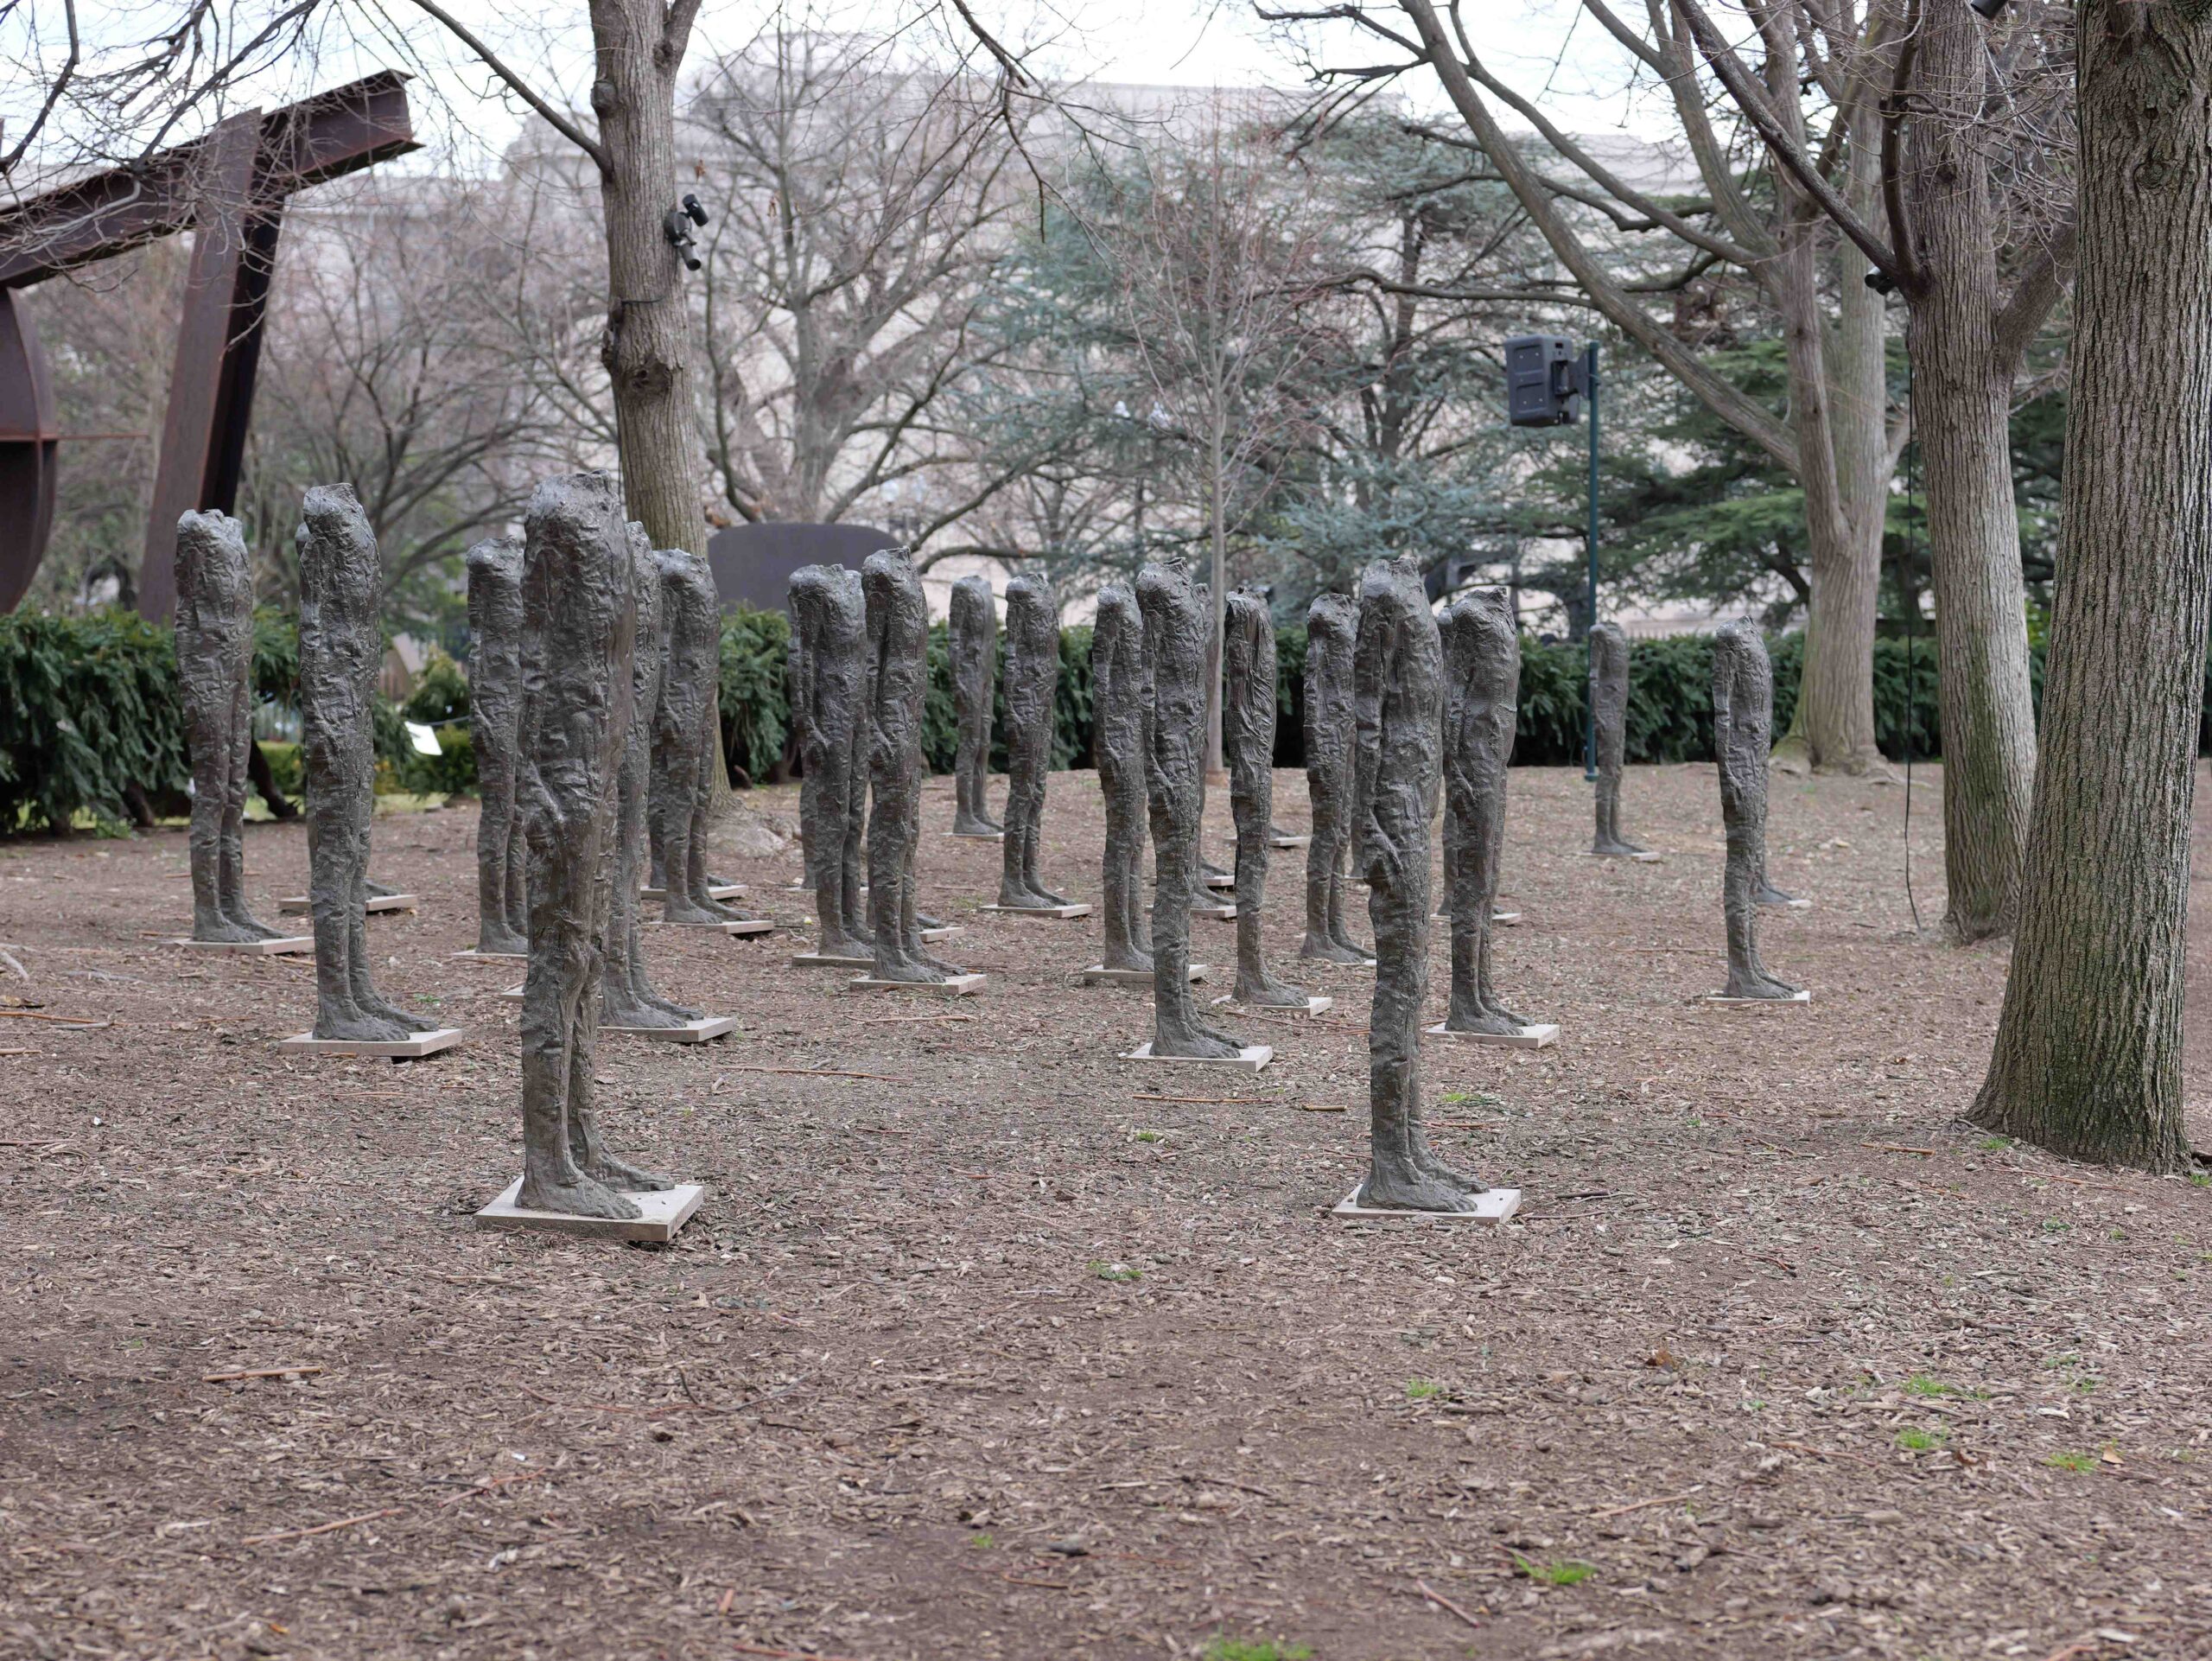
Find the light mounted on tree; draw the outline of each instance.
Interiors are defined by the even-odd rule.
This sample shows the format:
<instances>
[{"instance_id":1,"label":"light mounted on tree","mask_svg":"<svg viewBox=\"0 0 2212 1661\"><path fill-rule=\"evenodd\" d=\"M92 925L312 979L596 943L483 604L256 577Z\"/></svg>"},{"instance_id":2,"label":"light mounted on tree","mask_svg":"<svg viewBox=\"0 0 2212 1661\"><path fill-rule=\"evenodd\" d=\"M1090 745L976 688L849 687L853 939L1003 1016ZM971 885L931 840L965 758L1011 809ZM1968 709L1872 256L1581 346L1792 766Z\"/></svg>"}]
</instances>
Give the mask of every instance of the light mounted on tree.
<instances>
[{"instance_id":1,"label":"light mounted on tree","mask_svg":"<svg viewBox=\"0 0 2212 1661\"><path fill-rule=\"evenodd\" d=\"M1967 0L1970 8L1984 19L1993 21L2005 8L2010 0Z\"/></svg>"},{"instance_id":2,"label":"light mounted on tree","mask_svg":"<svg viewBox=\"0 0 2212 1661\"><path fill-rule=\"evenodd\" d=\"M664 236L690 270L702 270L702 261L692 251L696 245L690 231L693 226L703 226L709 223L709 216L695 194L685 194L679 206L669 209L664 217Z\"/></svg>"}]
</instances>

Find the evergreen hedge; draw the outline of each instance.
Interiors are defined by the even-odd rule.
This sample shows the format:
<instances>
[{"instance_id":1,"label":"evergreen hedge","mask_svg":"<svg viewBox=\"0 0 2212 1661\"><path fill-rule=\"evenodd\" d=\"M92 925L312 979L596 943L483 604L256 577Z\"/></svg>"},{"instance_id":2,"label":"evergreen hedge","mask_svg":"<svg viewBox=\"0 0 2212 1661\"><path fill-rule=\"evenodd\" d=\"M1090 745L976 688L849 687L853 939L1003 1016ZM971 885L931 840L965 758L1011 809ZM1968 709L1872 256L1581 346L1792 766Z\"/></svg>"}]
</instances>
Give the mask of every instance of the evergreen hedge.
<instances>
[{"instance_id":1,"label":"evergreen hedge","mask_svg":"<svg viewBox=\"0 0 2212 1661\"><path fill-rule=\"evenodd\" d=\"M189 777L170 630L112 610L74 618L22 611L0 617L0 830L64 830L81 817L113 830L127 821L130 795L175 799ZM790 753L789 623L782 613L741 610L724 620L719 697L734 780L759 782L773 775ZM377 743L382 786L423 793L467 792L475 781L467 724L468 688L460 665L435 655L403 706L378 702ZM1626 750L1630 762L1675 762L1711 759L1710 638L1685 635L1633 644ZM1580 760L1586 687L1582 647L1523 640L1516 764L1571 766ZM1935 642L1878 640L1874 655L1875 715L1879 748L1891 760L1938 755ZM1090 765L1092 723L1089 627L1063 630L1053 762L1061 767ZM931 631L923 748L934 771L950 771L957 743L946 631L941 623ZM289 620L267 611L257 615L254 678L257 697L288 708L296 700L297 636ZM1302 766L1303 627L1278 631L1278 766ZM1785 731L1796 703L1804 641L1794 633L1773 640L1777 732ZM406 741L402 718L436 724L445 754L418 757ZM2200 751L2212 750L2212 664L2207 664L2207 711L2200 724ZM267 748L280 787L290 783L293 758L274 744ZM993 765L1004 767L1005 710L1001 690ZM2031 660L2034 691L2040 700L2044 650L2037 645Z\"/></svg>"}]
</instances>

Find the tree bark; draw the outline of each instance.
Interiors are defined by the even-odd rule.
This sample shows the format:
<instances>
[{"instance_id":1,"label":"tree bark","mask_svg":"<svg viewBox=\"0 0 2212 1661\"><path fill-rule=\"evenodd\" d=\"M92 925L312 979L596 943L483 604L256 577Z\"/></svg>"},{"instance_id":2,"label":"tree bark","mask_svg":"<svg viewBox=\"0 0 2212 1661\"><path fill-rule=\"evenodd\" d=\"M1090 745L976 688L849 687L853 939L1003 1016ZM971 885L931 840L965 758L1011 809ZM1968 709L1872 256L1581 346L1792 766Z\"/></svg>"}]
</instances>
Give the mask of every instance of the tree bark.
<instances>
[{"instance_id":1,"label":"tree bark","mask_svg":"<svg viewBox=\"0 0 2212 1661\"><path fill-rule=\"evenodd\" d=\"M683 267L663 229L662 217L679 202L674 123L675 92L695 5L664 6L659 0L590 0L597 69L589 96L597 123L609 281L609 311L601 347L614 406L626 514L644 525L655 548L706 554L708 533L702 505L702 450L692 368L700 356L683 286ZM729 793L726 766L713 770L718 803ZM727 755L717 713L717 754Z\"/></svg>"},{"instance_id":2,"label":"tree bark","mask_svg":"<svg viewBox=\"0 0 2212 1661\"><path fill-rule=\"evenodd\" d=\"M1818 463L1832 456L1831 510L1815 517L1813 482L1808 479L1808 625L1800 689L1790 731L1813 767L1859 775L1882 767L1873 710L1872 665L1878 608L1881 541L1893 468L1887 433L1886 321L1883 298L1864 284L1864 260L1847 240L1838 239L1832 257L1836 315L1821 343L1819 389L1826 405L1824 451L1801 437L1811 475L1825 472ZM1862 110L1853 119L1847 148L1846 193L1856 208L1870 212L1879 194L1878 143L1871 112Z\"/></svg>"},{"instance_id":3,"label":"tree bark","mask_svg":"<svg viewBox=\"0 0 2212 1661\"><path fill-rule=\"evenodd\" d=\"M1999 339L1999 235L1984 151L1989 132L1976 121L1988 74L1980 22L1965 5L1929 5L1920 23L1916 94L1925 112L1910 123L1907 177L1923 280L1910 307L1913 408L1924 468L1931 569L1936 608L1948 930L1964 942L2011 931L2033 786L2036 741L2009 434L2010 403L2018 354Z\"/></svg>"},{"instance_id":4,"label":"tree bark","mask_svg":"<svg viewBox=\"0 0 2212 1661\"><path fill-rule=\"evenodd\" d=\"M1989 1072L1971 1115L1975 1123L2070 1156L2170 1173L2185 1165L2180 1036L2194 769L2212 582L2212 263L2203 232L2212 217L2212 17L2199 0L2101 1L2081 10L2076 72L2081 229L2060 556L2045 684L2042 771L2028 824L2012 966Z\"/></svg>"}]
</instances>

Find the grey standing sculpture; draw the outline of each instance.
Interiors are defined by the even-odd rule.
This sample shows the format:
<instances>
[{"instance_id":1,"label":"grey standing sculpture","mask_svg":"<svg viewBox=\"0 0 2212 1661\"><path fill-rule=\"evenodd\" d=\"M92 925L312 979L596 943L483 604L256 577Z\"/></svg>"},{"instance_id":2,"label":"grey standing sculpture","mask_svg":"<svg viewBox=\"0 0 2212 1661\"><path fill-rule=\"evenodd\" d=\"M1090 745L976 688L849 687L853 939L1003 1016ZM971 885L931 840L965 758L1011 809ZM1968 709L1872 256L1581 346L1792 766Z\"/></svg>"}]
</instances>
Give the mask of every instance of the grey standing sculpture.
<instances>
[{"instance_id":1,"label":"grey standing sculpture","mask_svg":"<svg viewBox=\"0 0 2212 1661\"><path fill-rule=\"evenodd\" d=\"M642 1213L625 1193L664 1190L673 1185L615 1156L606 1146L596 1120L594 1072L603 960L608 942L622 753L632 736L637 616L632 557L618 485L603 472L550 479L535 490L525 522L524 698L519 732L528 869L530 958L521 1018L524 1167L517 1203L526 1209L602 1219L635 1219Z\"/></svg>"},{"instance_id":2,"label":"grey standing sculpture","mask_svg":"<svg viewBox=\"0 0 2212 1661\"><path fill-rule=\"evenodd\" d=\"M188 844L194 908L193 940L213 943L239 943L284 938L280 931L257 921L247 910L243 892L243 829L251 732L252 586L247 550L238 523L223 512L186 512L179 520L176 557L175 650L194 786Z\"/></svg>"},{"instance_id":3,"label":"grey standing sculpture","mask_svg":"<svg viewBox=\"0 0 2212 1661\"><path fill-rule=\"evenodd\" d=\"M817 955L830 958L873 958L874 941L863 918L860 858L868 782L867 741L870 720L868 697L866 607L861 575L843 566L801 567L789 580L789 603L794 624L791 654L794 711L802 763L801 828L807 879L816 896L819 931Z\"/></svg>"},{"instance_id":4,"label":"grey standing sculpture","mask_svg":"<svg viewBox=\"0 0 2212 1661\"><path fill-rule=\"evenodd\" d=\"M615 772L616 809L613 826L613 869L605 945L601 958L600 1022L601 1028L674 1028L702 1018L699 1011L675 1003L658 994L651 983L642 949L642 897L649 854L647 830L653 735L664 690L664 660L660 652L663 592L660 563L643 524L630 522L624 527L636 622L631 666L630 714Z\"/></svg>"},{"instance_id":5,"label":"grey standing sculpture","mask_svg":"<svg viewBox=\"0 0 2212 1661\"><path fill-rule=\"evenodd\" d=\"M1402 557L1370 565L1363 575L1355 657L1356 777L1353 799L1376 948L1376 981L1370 1026L1371 1129L1370 1168L1354 1200L1366 1207L1452 1212L1471 1211L1486 1185L1441 1161L1428 1146L1424 1123L1420 1059L1421 1015L1427 989L1431 900L1429 849L1438 792L1443 668L1440 633L1415 562Z\"/></svg>"},{"instance_id":6,"label":"grey standing sculpture","mask_svg":"<svg viewBox=\"0 0 2212 1661\"><path fill-rule=\"evenodd\" d=\"M1757 630L1733 623L1721 629L1714 640L1712 700L1726 850L1724 899L1728 964L1727 985L1719 996L1728 999L1792 1001L1803 997L1800 989L1768 973L1759 958L1757 945L1758 908L1764 880L1773 681L1769 655Z\"/></svg>"},{"instance_id":7,"label":"grey standing sculpture","mask_svg":"<svg viewBox=\"0 0 2212 1661\"><path fill-rule=\"evenodd\" d=\"M949 611L949 637L957 724L955 836L988 838L1000 835L1004 828L989 815L988 799L988 774L995 701L998 626L993 592L986 577L970 575L952 585Z\"/></svg>"},{"instance_id":8,"label":"grey standing sculpture","mask_svg":"<svg viewBox=\"0 0 2212 1661\"><path fill-rule=\"evenodd\" d=\"M1015 909L1046 909L1069 906L1069 900L1042 888L1039 868L1043 817L1051 763L1059 662L1058 602L1048 581L1026 573L1014 577L1007 588L1007 657L1004 690L1007 715L1009 761L999 907Z\"/></svg>"},{"instance_id":9,"label":"grey standing sculpture","mask_svg":"<svg viewBox=\"0 0 2212 1661\"><path fill-rule=\"evenodd\" d=\"M481 954L524 955L527 947L524 844L520 833L517 781L521 666L523 543L517 538L494 538L479 543L466 554L468 613L472 642L469 677L471 734L480 806L477 843L480 929L476 950Z\"/></svg>"},{"instance_id":10,"label":"grey standing sculpture","mask_svg":"<svg viewBox=\"0 0 2212 1661\"><path fill-rule=\"evenodd\" d=\"M706 872L706 839L712 809L714 770L719 764L718 691L721 643L720 611L711 569L704 557L683 550L657 550L661 621L653 634L639 633L639 652L650 643L662 659L660 698L649 739L654 769L660 780L655 805L659 813L664 920L674 924L711 926L738 920L760 920L714 898L717 881Z\"/></svg>"},{"instance_id":11,"label":"grey standing sculpture","mask_svg":"<svg viewBox=\"0 0 2212 1661\"><path fill-rule=\"evenodd\" d=\"M1270 608L1262 595L1239 589L1227 596L1223 658L1226 680L1223 706L1224 746L1236 833L1236 975L1232 996L1236 1002L1265 1007L1312 1008L1306 990L1273 977L1265 966L1261 941L1261 916L1270 860L1273 769L1277 697L1275 634Z\"/></svg>"},{"instance_id":12,"label":"grey standing sculpture","mask_svg":"<svg viewBox=\"0 0 2212 1661\"><path fill-rule=\"evenodd\" d=\"M1649 851L1624 837L1620 829L1620 797L1624 753L1625 716L1629 687L1630 645L1624 632L1616 622L1604 621L1592 626L1588 635L1590 656L1588 693L1594 722L1596 779L1595 792L1595 829L1592 855L1602 857L1636 857Z\"/></svg>"},{"instance_id":13,"label":"grey standing sculpture","mask_svg":"<svg viewBox=\"0 0 2212 1661\"><path fill-rule=\"evenodd\" d=\"M1508 596L1499 589L1467 590L1448 608L1440 627L1444 663L1443 772L1445 792L1443 863L1449 901L1452 977L1446 1031L1507 1036L1518 1034L1531 1023L1503 1006L1492 985L1492 924L1502 860L1509 767L1515 738L1521 656L1518 635Z\"/></svg>"},{"instance_id":14,"label":"grey standing sculpture","mask_svg":"<svg viewBox=\"0 0 2212 1661\"><path fill-rule=\"evenodd\" d=\"M1095 757L1103 798L1105 824L1102 877L1104 947L1101 967L1109 971L1150 973L1154 967L1151 943L1142 914L1141 858L1147 838L1145 768L1150 733L1151 695L1145 680L1144 625L1134 592L1124 583L1111 582L1097 594L1090 658Z\"/></svg>"},{"instance_id":15,"label":"grey standing sculpture","mask_svg":"<svg viewBox=\"0 0 2212 1661\"><path fill-rule=\"evenodd\" d=\"M317 1013L312 1036L320 1041L395 1042L436 1026L384 1000L372 983L365 938L365 874L370 850L374 770L372 702L384 647L377 607L382 570L373 532L350 484L311 487L305 492L296 544L301 595L298 651L304 794L309 831L309 893L315 948Z\"/></svg>"},{"instance_id":16,"label":"grey standing sculpture","mask_svg":"<svg viewBox=\"0 0 2212 1661\"><path fill-rule=\"evenodd\" d=\"M928 620L925 599L911 555L900 547L872 553L863 563L872 805L867 831L870 932L874 937L874 980L928 984L954 979L965 972L924 951L916 907L916 858L920 830L921 735L927 675L925 655Z\"/></svg>"},{"instance_id":17,"label":"grey standing sculpture","mask_svg":"<svg viewBox=\"0 0 2212 1661\"><path fill-rule=\"evenodd\" d=\"M1145 760L1149 820L1155 852L1155 893L1152 930L1155 1027L1149 1053L1155 1059L1230 1060L1243 1053L1242 1041L1200 1020L1190 986L1190 907L1196 890L1205 758L1209 610L1180 562L1144 567L1135 587L1142 619L1145 672L1153 700L1151 730Z\"/></svg>"},{"instance_id":18,"label":"grey standing sculpture","mask_svg":"<svg viewBox=\"0 0 2212 1661\"><path fill-rule=\"evenodd\" d=\"M1304 680L1304 735L1312 826L1306 856L1306 928L1300 957L1360 966L1373 963L1372 955L1351 939L1343 914L1347 860L1350 852L1354 765L1352 661L1358 610L1350 597L1324 593L1309 606Z\"/></svg>"}]
</instances>

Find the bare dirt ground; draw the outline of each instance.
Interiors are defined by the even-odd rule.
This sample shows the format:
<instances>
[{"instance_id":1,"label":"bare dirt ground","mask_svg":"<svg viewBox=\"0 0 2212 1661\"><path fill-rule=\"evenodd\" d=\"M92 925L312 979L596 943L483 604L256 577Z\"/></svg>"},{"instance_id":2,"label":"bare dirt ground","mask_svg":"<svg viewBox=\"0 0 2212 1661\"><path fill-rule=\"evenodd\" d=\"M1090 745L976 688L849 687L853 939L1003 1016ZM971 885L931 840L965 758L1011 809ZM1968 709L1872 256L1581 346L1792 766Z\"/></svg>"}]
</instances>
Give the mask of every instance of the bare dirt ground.
<instances>
[{"instance_id":1,"label":"bare dirt ground","mask_svg":"<svg viewBox=\"0 0 2212 1661\"><path fill-rule=\"evenodd\" d=\"M188 919L184 837L0 844L0 932L30 972L0 995L115 1023L92 1031L0 1018L0 1138L14 1173L0 1238L0 1656L1112 1658L1259 1654L1381 1658L2178 1658L2212 1655L2212 1356L2199 1287L2212 1276L2212 1193L1995 1145L1956 1122L1983 1070L2005 963L1911 931L1897 787L1777 778L1773 875L1816 906L1765 923L1769 964L1815 990L1809 1007L1730 1011L1694 1002L1720 983L1718 801L1711 767L1637 770L1626 787L1630 830L1671 852L1658 866L1593 862L1579 773L1516 773L1500 977L1516 1008L1564 1028L1554 1051L1431 1047L1427 1079L1447 1154L1527 1196L1510 1227L1342 1226L1323 1215L1364 1168L1365 974L1295 964L1304 854L1277 854L1267 918L1278 964L1339 1002L1320 1021L1236 1021L1277 1056L1261 1075L1118 1061L1150 1028L1145 996L1066 983L1096 952L1096 925L988 917L997 847L950 839L950 781L928 797L925 902L963 926L951 955L991 977L981 997L863 996L784 962L793 945L653 931L664 990L741 1021L738 1038L700 1049L605 1040L598 1060L617 1145L712 1188L700 1218L665 1251L474 1232L469 1219L518 1168L513 966L474 965L472 809L380 820L374 874L423 895L420 914L370 920L385 985L472 1028L468 1047L414 1065L281 1059L268 1046L312 1017L307 963L190 956L157 945ZM1091 774L1052 780L1047 881L1095 900L1100 809ZM305 870L297 827L251 828L248 877L264 918ZM1942 913L1939 779L1926 770L1913 792L1914 877L1930 930ZM794 923L798 854L718 862ZM1196 922L1202 957L1230 963L1231 928ZM1303 823L1303 780L1282 776L1278 818Z\"/></svg>"}]
</instances>

